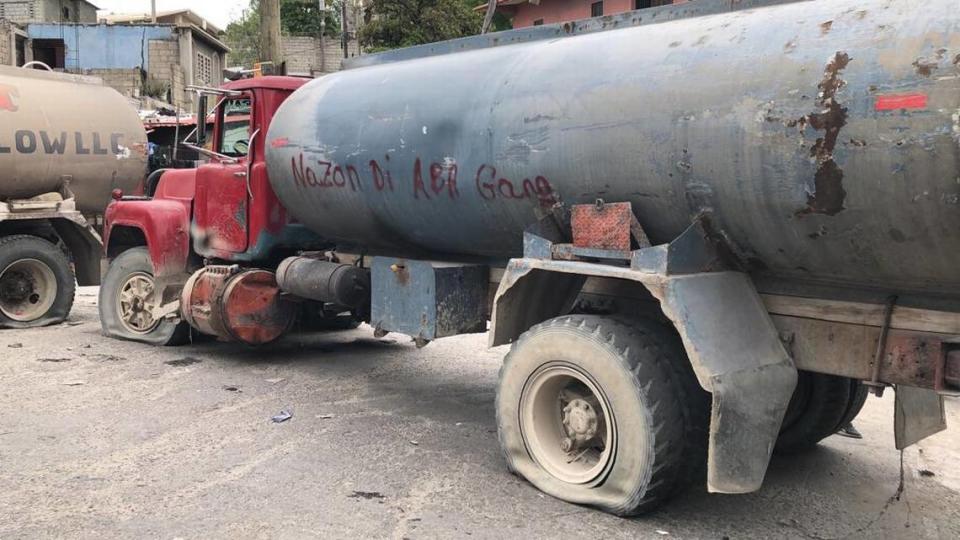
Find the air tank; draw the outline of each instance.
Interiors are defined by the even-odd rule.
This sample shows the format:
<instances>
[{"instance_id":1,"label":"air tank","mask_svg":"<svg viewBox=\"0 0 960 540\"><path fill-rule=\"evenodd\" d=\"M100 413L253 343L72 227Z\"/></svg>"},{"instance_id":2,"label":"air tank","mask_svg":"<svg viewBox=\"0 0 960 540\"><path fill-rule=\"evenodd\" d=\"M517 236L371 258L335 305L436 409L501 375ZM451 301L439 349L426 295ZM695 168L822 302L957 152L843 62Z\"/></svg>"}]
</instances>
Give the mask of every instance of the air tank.
<instances>
[{"instance_id":1,"label":"air tank","mask_svg":"<svg viewBox=\"0 0 960 540\"><path fill-rule=\"evenodd\" d=\"M267 158L272 186L292 215L320 234L365 251L423 257L504 259L522 255L522 232L555 204L629 201L653 243L672 241L699 215L708 212L751 271L776 279L956 295L960 288L960 19L955 0L840 0L782 3L728 12L731 3L706 0L672 8L472 38L361 59L364 65L315 80L296 92L278 111L269 130ZM694 6L728 6L698 17Z\"/></svg>"},{"instance_id":2,"label":"air tank","mask_svg":"<svg viewBox=\"0 0 960 540\"><path fill-rule=\"evenodd\" d=\"M147 137L136 110L122 95L93 78L21 68L0 67L0 200L28 198L58 190L65 181L76 197L78 208L86 214L102 213L110 200L110 192L116 187L133 194L142 184L147 166Z\"/></svg>"}]
</instances>

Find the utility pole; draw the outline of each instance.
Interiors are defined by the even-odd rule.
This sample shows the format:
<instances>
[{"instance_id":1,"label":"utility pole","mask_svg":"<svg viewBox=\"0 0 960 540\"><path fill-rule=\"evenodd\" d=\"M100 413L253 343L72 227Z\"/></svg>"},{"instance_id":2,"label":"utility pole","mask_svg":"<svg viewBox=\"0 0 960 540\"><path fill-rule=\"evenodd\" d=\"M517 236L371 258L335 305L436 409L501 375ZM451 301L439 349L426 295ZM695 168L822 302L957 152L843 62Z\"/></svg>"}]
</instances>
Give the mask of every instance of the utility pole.
<instances>
[{"instance_id":1,"label":"utility pole","mask_svg":"<svg viewBox=\"0 0 960 540\"><path fill-rule=\"evenodd\" d=\"M325 49L324 45L325 37L326 15L326 0L319 0L320 22L320 35L319 40L320 62L320 73L326 73L325 58Z\"/></svg>"},{"instance_id":2,"label":"utility pole","mask_svg":"<svg viewBox=\"0 0 960 540\"><path fill-rule=\"evenodd\" d=\"M341 21L340 25L341 29L341 41L344 58L348 58L348 35L347 12L347 0L341 0Z\"/></svg>"},{"instance_id":3,"label":"utility pole","mask_svg":"<svg viewBox=\"0 0 960 540\"><path fill-rule=\"evenodd\" d=\"M260 7L261 62L272 62L275 74L281 75L285 74L285 67L281 47L280 0L261 0Z\"/></svg>"}]
</instances>

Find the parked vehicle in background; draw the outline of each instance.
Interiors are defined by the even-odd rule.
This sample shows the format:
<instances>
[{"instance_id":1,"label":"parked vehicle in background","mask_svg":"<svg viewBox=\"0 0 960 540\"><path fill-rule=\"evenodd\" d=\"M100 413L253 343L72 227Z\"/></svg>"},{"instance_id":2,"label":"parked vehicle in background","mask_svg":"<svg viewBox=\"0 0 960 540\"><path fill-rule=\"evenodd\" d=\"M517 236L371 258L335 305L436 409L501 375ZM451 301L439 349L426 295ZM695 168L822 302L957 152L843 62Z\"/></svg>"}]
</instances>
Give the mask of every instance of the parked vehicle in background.
<instances>
[{"instance_id":1,"label":"parked vehicle in background","mask_svg":"<svg viewBox=\"0 0 960 540\"><path fill-rule=\"evenodd\" d=\"M31 69L0 67L0 328L21 328L59 323L67 317L73 304L75 285L99 285L101 242L97 229L114 188L134 195L141 189L147 162L146 135L135 110L119 93L94 78Z\"/></svg>"},{"instance_id":2,"label":"parked vehicle in background","mask_svg":"<svg viewBox=\"0 0 960 540\"><path fill-rule=\"evenodd\" d=\"M189 330L251 345L267 345L292 328L298 316L322 321L345 314L370 323L378 334L404 332L422 346L445 336L489 330L491 345L512 344L500 374L496 403L500 443L510 469L554 497L624 515L650 510L699 477L704 467L710 491L739 494L760 489L772 451L801 452L852 421L870 389L897 388L896 443L900 449L944 428L942 395L960 392L960 216L956 209L960 163L958 141L960 18L953 0L930 0L919 13L911 2L886 0L813 2L706 1L434 44L354 59L347 70L309 83L277 76L234 82L216 91L216 123L210 138L200 129L197 145L212 140L211 162L194 169L164 172L153 199L123 198L108 207L106 242L111 265L99 299L104 330L112 336L158 344L179 342ZM226 127L225 118L248 111L250 125Z\"/></svg>"}]
</instances>

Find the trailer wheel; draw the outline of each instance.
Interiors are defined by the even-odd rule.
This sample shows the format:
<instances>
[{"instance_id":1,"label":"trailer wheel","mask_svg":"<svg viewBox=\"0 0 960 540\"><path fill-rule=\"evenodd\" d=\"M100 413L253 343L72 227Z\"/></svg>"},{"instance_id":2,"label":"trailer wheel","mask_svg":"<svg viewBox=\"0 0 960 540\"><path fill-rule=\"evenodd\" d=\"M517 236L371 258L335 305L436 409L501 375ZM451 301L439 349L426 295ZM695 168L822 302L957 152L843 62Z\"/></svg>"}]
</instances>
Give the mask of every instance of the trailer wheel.
<instances>
[{"instance_id":1,"label":"trailer wheel","mask_svg":"<svg viewBox=\"0 0 960 540\"><path fill-rule=\"evenodd\" d=\"M54 244L39 237L28 235L15 235L0 239L0 327L13 328L24 328L44 326L59 323L65 320L69 314L73 304L76 284L67 256Z\"/></svg>"},{"instance_id":2,"label":"trailer wheel","mask_svg":"<svg viewBox=\"0 0 960 540\"><path fill-rule=\"evenodd\" d=\"M852 389L851 380L845 377L809 372L800 370L796 388L789 404L775 448L776 452L782 454L794 454L812 449L823 439L836 432L854 404L851 399Z\"/></svg>"},{"instance_id":3,"label":"trailer wheel","mask_svg":"<svg viewBox=\"0 0 960 540\"><path fill-rule=\"evenodd\" d=\"M849 379L851 386L849 402L844 416L835 428L834 432L853 422L864 406L869 393L868 387L858 380L853 379Z\"/></svg>"},{"instance_id":4,"label":"trailer wheel","mask_svg":"<svg viewBox=\"0 0 960 540\"><path fill-rule=\"evenodd\" d=\"M137 247L124 252L112 261L101 285L98 304L103 333L111 337L157 345L179 345L185 343L189 337L189 326L184 322L154 319L150 312L156 301L153 297L155 283L152 264L146 247Z\"/></svg>"},{"instance_id":5,"label":"trailer wheel","mask_svg":"<svg viewBox=\"0 0 960 540\"><path fill-rule=\"evenodd\" d=\"M706 411L691 409L691 401L685 400L685 387L669 364L689 361L648 321L625 322L599 316L573 315L552 319L527 330L511 348L500 371L496 402L499 441L510 470L551 496L573 503L593 506L618 515L631 515L651 510L668 498L683 481L683 473L691 444L688 418Z\"/></svg>"}]
</instances>

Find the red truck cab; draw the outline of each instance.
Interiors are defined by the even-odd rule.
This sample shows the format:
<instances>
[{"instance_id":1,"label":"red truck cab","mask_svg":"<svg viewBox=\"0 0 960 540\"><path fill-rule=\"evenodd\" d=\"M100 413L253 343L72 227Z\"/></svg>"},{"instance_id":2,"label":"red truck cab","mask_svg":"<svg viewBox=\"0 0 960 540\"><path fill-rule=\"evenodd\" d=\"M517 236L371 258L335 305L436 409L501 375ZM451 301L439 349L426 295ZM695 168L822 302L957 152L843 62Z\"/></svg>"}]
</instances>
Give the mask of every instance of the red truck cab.
<instances>
[{"instance_id":1,"label":"red truck cab","mask_svg":"<svg viewBox=\"0 0 960 540\"><path fill-rule=\"evenodd\" d=\"M266 134L276 109L308 79L290 77L263 77L230 82L217 89L202 90L216 97L213 133L199 130L195 148L210 159L195 169L174 169L163 172L151 197L116 197L105 212L104 244L106 257L110 264L100 292L101 314L105 333L116 337L163 344L178 340L183 324L162 315L157 309L175 300L192 272L206 264L274 264L289 254L306 249L322 249L323 241L303 226L293 221L272 190L264 160Z\"/></svg>"}]
</instances>

